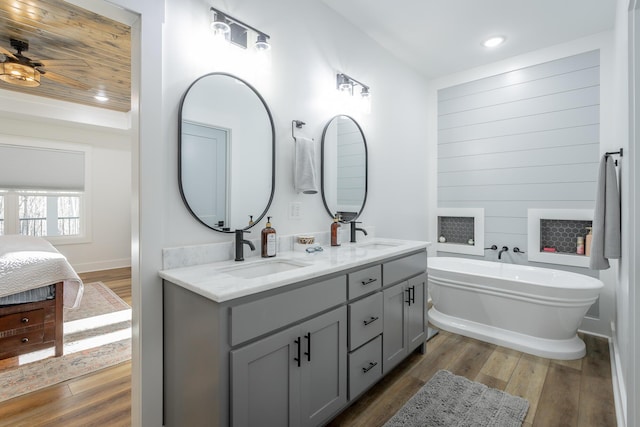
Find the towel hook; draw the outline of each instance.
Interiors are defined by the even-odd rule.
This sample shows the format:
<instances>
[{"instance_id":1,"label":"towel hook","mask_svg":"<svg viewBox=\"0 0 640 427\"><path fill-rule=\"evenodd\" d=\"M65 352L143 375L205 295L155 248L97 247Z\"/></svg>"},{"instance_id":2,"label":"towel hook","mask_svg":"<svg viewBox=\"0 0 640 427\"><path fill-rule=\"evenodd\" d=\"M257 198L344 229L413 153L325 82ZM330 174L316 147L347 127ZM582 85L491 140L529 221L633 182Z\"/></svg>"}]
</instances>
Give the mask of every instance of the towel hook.
<instances>
[{"instance_id":1,"label":"towel hook","mask_svg":"<svg viewBox=\"0 0 640 427\"><path fill-rule=\"evenodd\" d=\"M621 157L623 157L623 148L619 148L621 149L618 151L611 152L607 152L605 153L605 157L607 157L613 155L618 155ZM618 166L618 161L616 158L614 165L615 163L615 166Z\"/></svg>"}]
</instances>

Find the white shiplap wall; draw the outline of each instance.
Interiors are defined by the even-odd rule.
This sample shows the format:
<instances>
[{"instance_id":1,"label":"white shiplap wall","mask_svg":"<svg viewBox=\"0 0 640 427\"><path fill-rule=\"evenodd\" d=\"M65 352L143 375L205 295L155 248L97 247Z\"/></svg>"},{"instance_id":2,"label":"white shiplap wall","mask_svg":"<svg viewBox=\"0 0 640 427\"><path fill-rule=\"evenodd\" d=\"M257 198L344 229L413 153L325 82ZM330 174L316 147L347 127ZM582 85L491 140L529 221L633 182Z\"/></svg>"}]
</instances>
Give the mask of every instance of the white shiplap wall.
<instances>
[{"instance_id":1,"label":"white shiplap wall","mask_svg":"<svg viewBox=\"0 0 640 427\"><path fill-rule=\"evenodd\" d=\"M598 50L583 53L438 90L438 208L485 208L485 246L492 245L527 248L527 209L592 209L594 205L600 141L600 57ZM509 252L507 256L510 262L527 264L526 257ZM487 250L485 258L496 259L496 253ZM581 273L593 275L589 270L578 268ZM560 266L541 265L556 268Z\"/></svg>"}]
</instances>

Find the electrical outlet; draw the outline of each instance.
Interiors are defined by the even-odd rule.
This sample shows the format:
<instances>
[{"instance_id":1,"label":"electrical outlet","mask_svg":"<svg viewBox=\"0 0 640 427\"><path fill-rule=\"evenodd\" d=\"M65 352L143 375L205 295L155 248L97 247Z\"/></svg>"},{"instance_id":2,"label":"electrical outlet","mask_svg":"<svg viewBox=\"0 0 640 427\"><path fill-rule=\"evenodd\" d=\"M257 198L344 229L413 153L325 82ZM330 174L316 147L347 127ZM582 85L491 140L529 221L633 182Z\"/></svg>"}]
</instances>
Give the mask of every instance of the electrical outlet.
<instances>
[{"instance_id":1,"label":"electrical outlet","mask_svg":"<svg viewBox=\"0 0 640 427\"><path fill-rule=\"evenodd\" d=\"M289 219L301 219L302 217L302 203L300 202L290 202L289 205Z\"/></svg>"}]
</instances>

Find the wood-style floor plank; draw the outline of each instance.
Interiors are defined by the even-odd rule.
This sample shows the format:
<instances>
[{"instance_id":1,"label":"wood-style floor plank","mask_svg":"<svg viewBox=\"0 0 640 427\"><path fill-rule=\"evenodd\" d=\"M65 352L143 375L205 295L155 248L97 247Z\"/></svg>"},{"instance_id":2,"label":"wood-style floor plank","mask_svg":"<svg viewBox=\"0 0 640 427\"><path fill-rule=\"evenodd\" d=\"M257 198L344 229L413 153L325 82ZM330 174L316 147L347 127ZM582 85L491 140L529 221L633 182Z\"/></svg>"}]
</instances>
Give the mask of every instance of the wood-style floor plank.
<instances>
[{"instance_id":1,"label":"wood-style floor plank","mask_svg":"<svg viewBox=\"0 0 640 427\"><path fill-rule=\"evenodd\" d=\"M414 353L330 422L328 426L362 427L381 426L440 369L445 369L495 388L529 399L530 408L523 427L562 425L584 427L612 427L616 426L608 345L607 339L583 335L587 348L587 356L579 361L558 361L540 358L443 331L427 342L427 351L425 355ZM129 426L131 406L131 362L126 362L115 366L0 403L0 426L20 427L51 426ZM125 268L105 271L79 274L85 282L101 281L131 305L131 270Z\"/></svg>"},{"instance_id":2,"label":"wood-style floor plank","mask_svg":"<svg viewBox=\"0 0 640 427\"><path fill-rule=\"evenodd\" d=\"M581 375L580 371L560 364L551 363L548 370L538 405L533 425L535 427L577 427L580 391Z\"/></svg>"},{"instance_id":3,"label":"wood-style floor plank","mask_svg":"<svg viewBox=\"0 0 640 427\"><path fill-rule=\"evenodd\" d=\"M525 398L529 401L529 410L525 419L526 422L533 423L536 414L539 398L543 388L547 373L550 360L526 354L523 354L520 359L508 384L505 390L507 393Z\"/></svg>"}]
</instances>

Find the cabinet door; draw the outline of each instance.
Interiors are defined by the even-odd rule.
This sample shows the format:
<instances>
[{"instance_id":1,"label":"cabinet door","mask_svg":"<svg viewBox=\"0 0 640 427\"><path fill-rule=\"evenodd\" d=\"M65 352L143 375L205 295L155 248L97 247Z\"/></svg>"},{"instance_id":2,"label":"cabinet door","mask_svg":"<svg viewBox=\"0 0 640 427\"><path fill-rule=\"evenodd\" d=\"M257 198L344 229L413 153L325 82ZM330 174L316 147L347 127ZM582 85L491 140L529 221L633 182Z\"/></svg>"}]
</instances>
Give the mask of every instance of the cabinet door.
<instances>
[{"instance_id":1,"label":"cabinet door","mask_svg":"<svg viewBox=\"0 0 640 427\"><path fill-rule=\"evenodd\" d=\"M231 423L234 427L245 426L298 426L300 417L299 408L300 369L295 358L302 354L302 343L298 342L300 328L294 327L231 352Z\"/></svg>"},{"instance_id":2,"label":"cabinet door","mask_svg":"<svg viewBox=\"0 0 640 427\"><path fill-rule=\"evenodd\" d=\"M383 291L384 303L383 346L383 374L387 374L394 366L402 360L407 353L407 334L405 330L406 324L405 319L408 296L408 292L405 292L407 283L402 282Z\"/></svg>"},{"instance_id":3,"label":"cabinet door","mask_svg":"<svg viewBox=\"0 0 640 427\"><path fill-rule=\"evenodd\" d=\"M302 342L302 360L300 396L301 402L301 426L315 426L320 424L347 404L347 311L345 306L337 309L303 323L300 327L300 331ZM265 423L261 425L279 425Z\"/></svg>"},{"instance_id":4,"label":"cabinet door","mask_svg":"<svg viewBox=\"0 0 640 427\"><path fill-rule=\"evenodd\" d=\"M408 280L408 286L410 301L407 307L407 314L406 319L407 323L408 345L408 351L410 352L426 341L426 333L425 328L426 324L425 313L425 301L426 275L421 275Z\"/></svg>"}]
</instances>

